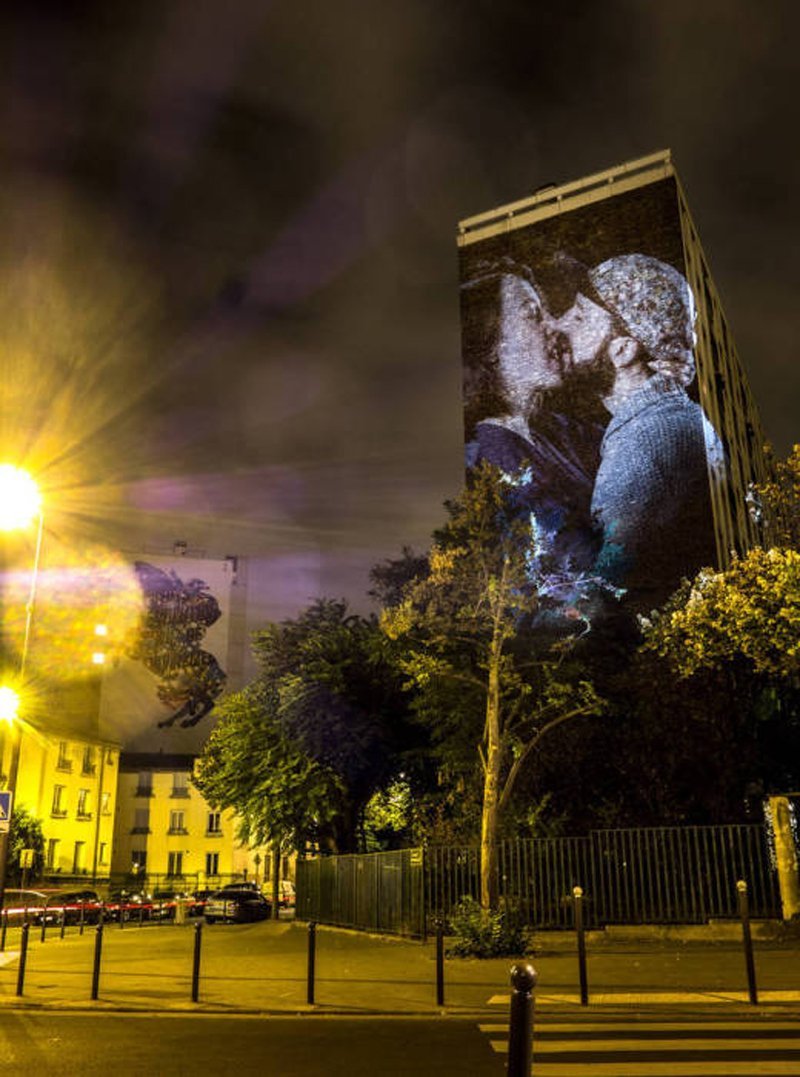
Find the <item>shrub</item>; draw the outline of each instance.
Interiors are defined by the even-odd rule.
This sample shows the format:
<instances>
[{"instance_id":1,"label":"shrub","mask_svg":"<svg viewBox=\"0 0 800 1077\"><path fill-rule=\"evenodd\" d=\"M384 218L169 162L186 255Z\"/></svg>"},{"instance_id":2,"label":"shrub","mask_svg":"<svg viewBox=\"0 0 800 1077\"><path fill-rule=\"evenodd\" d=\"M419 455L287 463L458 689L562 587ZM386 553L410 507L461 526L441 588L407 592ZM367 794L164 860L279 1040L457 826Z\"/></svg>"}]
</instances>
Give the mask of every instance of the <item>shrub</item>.
<instances>
[{"instance_id":1,"label":"shrub","mask_svg":"<svg viewBox=\"0 0 800 1077\"><path fill-rule=\"evenodd\" d=\"M451 930L455 937L447 952L448 956L488 958L492 957L523 956L531 951L531 942L528 929L520 922L520 918L507 905L496 911L485 910L474 898L467 896L451 911L449 919Z\"/></svg>"}]
</instances>

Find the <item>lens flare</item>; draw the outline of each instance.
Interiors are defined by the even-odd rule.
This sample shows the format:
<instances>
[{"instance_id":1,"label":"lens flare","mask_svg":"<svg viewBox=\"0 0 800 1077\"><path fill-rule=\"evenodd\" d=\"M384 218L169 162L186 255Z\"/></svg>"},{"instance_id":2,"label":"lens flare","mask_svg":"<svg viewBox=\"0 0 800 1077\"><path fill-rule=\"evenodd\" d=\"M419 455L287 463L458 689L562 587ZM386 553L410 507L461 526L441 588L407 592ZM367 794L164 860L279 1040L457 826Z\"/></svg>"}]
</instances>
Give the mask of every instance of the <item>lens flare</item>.
<instances>
[{"instance_id":1,"label":"lens flare","mask_svg":"<svg viewBox=\"0 0 800 1077\"><path fill-rule=\"evenodd\" d=\"M37 484L27 472L10 464L1 464L0 469L0 530L7 531L26 528L35 520L41 511L41 497Z\"/></svg>"}]
</instances>

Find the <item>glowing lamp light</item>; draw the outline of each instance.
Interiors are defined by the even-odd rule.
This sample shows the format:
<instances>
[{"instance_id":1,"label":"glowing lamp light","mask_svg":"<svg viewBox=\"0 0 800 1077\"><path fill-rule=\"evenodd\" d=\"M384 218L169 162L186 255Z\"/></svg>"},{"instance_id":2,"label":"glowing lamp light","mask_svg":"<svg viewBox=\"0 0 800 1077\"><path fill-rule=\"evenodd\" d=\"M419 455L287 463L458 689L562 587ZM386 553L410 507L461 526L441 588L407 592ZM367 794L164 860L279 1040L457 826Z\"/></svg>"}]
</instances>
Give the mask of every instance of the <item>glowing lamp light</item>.
<instances>
[{"instance_id":1,"label":"glowing lamp light","mask_svg":"<svg viewBox=\"0 0 800 1077\"><path fill-rule=\"evenodd\" d=\"M99 636L104 637L108 635L108 629L107 625L103 624L97 624L94 629L95 635Z\"/></svg>"},{"instance_id":2,"label":"glowing lamp light","mask_svg":"<svg viewBox=\"0 0 800 1077\"><path fill-rule=\"evenodd\" d=\"M106 657L105 653L101 652L94 652L92 655L92 663L96 665L102 665L106 662Z\"/></svg>"},{"instance_id":3,"label":"glowing lamp light","mask_svg":"<svg viewBox=\"0 0 800 1077\"><path fill-rule=\"evenodd\" d=\"M27 528L41 513L42 500L37 484L25 470L3 463L0 467L0 530L7 531Z\"/></svg>"},{"instance_id":4,"label":"glowing lamp light","mask_svg":"<svg viewBox=\"0 0 800 1077\"><path fill-rule=\"evenodd\" d=\"M7 686L2 686L0 689L0 719L11 725L18 716L20 701L18 693L13 689Z\"/></svg>"}]
</instances>

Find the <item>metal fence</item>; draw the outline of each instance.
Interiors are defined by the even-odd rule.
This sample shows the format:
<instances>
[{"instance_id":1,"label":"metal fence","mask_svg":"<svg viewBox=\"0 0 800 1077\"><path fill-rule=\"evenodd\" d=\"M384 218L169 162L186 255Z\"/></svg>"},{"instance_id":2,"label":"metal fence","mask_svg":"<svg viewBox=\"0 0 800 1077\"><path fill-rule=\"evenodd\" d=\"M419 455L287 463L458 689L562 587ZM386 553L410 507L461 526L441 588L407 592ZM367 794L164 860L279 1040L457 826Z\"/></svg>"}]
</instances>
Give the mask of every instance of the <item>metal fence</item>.
<instances>
[{"instance_id":1,"label":"metal fence","mask_svg":"<svg viewBox=\"0 0 800 1077\"><path fill-rule=\"evenodd\" d=\"M499 848L499 894L527 925L539 928L567 927L572 924L572 889L579 884L585 892L585 920L590 925L638 923L700 923L717 918L734 918L737 914L736 880L748 882L752 916L772 917L781 915L778 886L764 827L757 825L729 825L594 831L585 837L504 841ZM464 896L480 897L478 847L436 847L396 852L316 858L297 862L297 916L324 923L389 933L425 935L435 918L446 918Z\"/></svg>"}]
</instances>

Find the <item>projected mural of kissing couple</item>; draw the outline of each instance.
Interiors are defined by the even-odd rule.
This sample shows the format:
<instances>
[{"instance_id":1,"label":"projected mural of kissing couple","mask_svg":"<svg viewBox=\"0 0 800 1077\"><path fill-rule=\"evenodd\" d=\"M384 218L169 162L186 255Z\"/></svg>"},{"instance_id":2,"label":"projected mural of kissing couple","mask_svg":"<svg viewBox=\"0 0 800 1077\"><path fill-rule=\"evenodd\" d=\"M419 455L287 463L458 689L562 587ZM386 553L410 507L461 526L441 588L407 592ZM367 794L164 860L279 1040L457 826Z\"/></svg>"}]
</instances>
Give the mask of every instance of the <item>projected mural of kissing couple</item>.
<instances>
[{"instance_id":1,"label":"projected mural of kissing couple","mask_svg":"<svg viewBox=\"0 0 800 1077\"><path fill-rule=\"evenodd\" d=\"M639 252L623 253L589 266L559 251L544 270L506 258L474 262L462 288L467 466L487 461L506 472L530 510L534 542L541 561L566 579L600 580L633 612L644 612L662 603L685 576L715 559L710 499L710 471L725 467L721 442L697 401L695 379L695 303L686 279L674 266Z\"/></svg>"}]
</instances>

